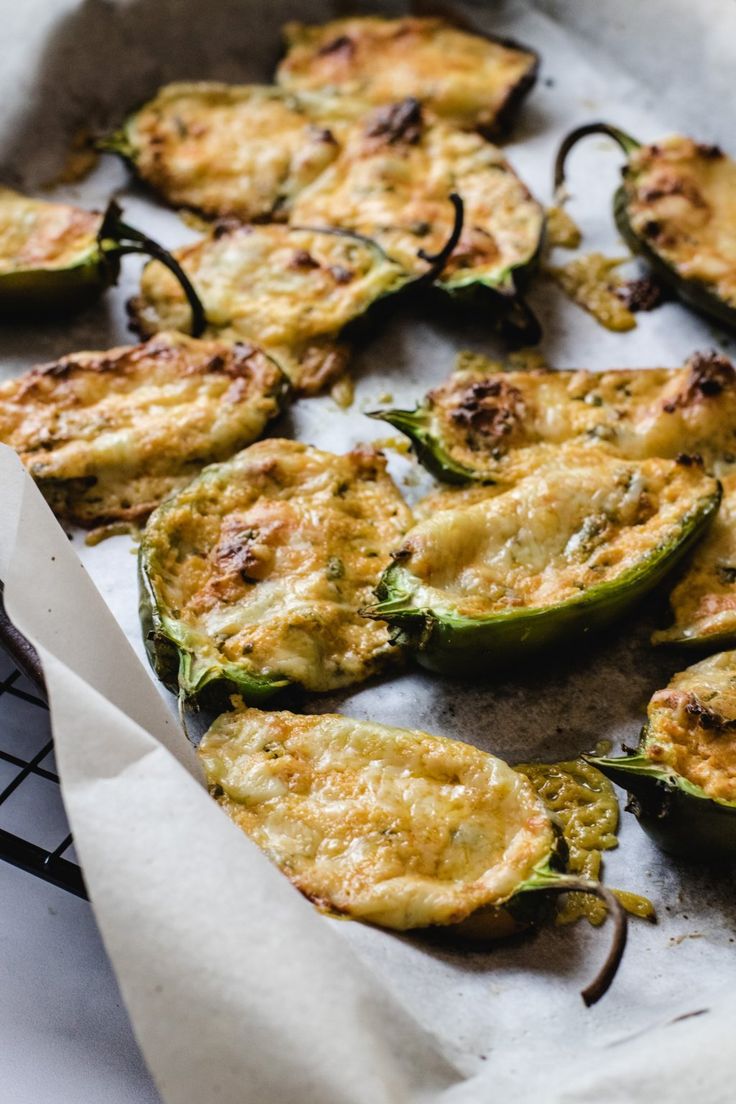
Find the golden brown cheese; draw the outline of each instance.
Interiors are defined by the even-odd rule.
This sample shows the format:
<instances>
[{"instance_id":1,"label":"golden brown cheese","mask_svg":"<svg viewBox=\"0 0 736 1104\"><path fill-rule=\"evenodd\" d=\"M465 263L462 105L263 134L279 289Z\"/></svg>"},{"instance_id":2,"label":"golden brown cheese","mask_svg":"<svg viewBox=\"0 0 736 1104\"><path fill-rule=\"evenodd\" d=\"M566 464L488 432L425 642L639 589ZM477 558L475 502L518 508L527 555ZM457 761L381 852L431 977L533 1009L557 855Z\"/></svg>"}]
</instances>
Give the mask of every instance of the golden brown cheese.
<instances>
[{"instance_id":1,"label":"golden brown cheese","mask_svg":"<svg viewBox=\"0 0 736 1104\"><path fill-rule=\"evenodd\" d=\"M683 523L701 500L717 494L717 483L696 467L659 459L632 462L568 447L557 450L555 459L505 492L461 508L440 511L414 526L395 558L418 584L411 594L412 607L477 618L514 610L548 607L577 597L590 588L613 582L640 566L652 552L681 540Z\"/></svg>"},{"instance_id":2,"label":"golden brown cheese","mask_svg":"<svg viewBox=\"0 0 736 1104\"><path fill-rule=\"evenodd\" d=\"M73 354L0 384L0 441L14 447L58 515L88 527L108 521L143 519L169 492L187 483L205 462L226 458L258 437L280 409L285 393L285 377L275 362L253 347L198 340L179 334L162 334L142 345Z\"/></svg>"},{"instance_id":3,"label":"golden brown cheese","mask_svg":"<svg viewBox=\"0 0 736 1104\"><path fill-rule=\"evenodd\" d=\"M736 307L736 163L716 147L699 144L689 138L673 136L655 145L643 146L631 153L623 181L628 220L635 233L646 241L684 278L701 282L724 302Z\"/></svg>"},{"instance_id":4,"label":"golden brown cheese","mask_svg":"<svg viewBox=\"0 0 736 1104\"><path fill-rule=\"evenodd\" d=\"M338 338L343 328L381 297L399 289L407 279L405 272L375 247L348 235L296 229L275 225L215 228L212 235L174 253L193 283L205 307L208 336L256 343L282 363L295 386L303 393L315 393L342 373L349 350ZM159 262L150 262L143 271L140 297L131 304L136 325L145 336L161 330L186 330L190 324L190 310L179 283Z\"/></svg>"},{"instance_id":5,"label":"golden brown cheese","mask_svg":"<svg viewBox=\"0 0 736 1104\"><path fill-rule=\"evenodd\" d=\"M308 716L243 709L221 715L202 740L199 753L210 785L225 811L310 900L323 909L400 930L459 922L481 907L502 905L545 862L554 846L554 833L546 810L527 779L493 756L458 741L334 715Z\"/></svg>"},{"instance_id":6,"label":"golden brown cheese","mask_svg":"<svg viewBox=\"0 0 736 1104\"><path fill-rule=\"evenodd\" d=\"M3 186L0 190L0 275L43 268L62 269L87 262L97 246L96 238L102 222L102 214L87 211L65 204L53 203L24 196Z\"/></svg>"},{"instance_id":7,"label":"golden brown cheese","mask_svg":"<svg viewBox=\"0 0 736 1104\"><path fill-rule=\"evenodd\" d=\"M486 477L509 483L530 472L564 442L614 452L629 459L697 454L716 475L728 470L736 458L736 369L726 358L713 354L696 354L681 369L615 370L599 373L584 371L493 372L484 377L477 370L456 373L426 396L429 429L454 461Z\"/></svg>"},{"instance_id":8,"label":"golden brown cheese","mask_svg":"<svg viewBox=\"0 0 736 1104\"><path fill-rule=\"evenodd\" d=\"M651 641L656 644L683 643L736 638L736 475L721 476L723 494L718 513L705 541L698 547L687 570L670 595L670 602L675 622L670 628L655 632Z\"/></svg>"},{"instance_id":9,"label":"golden brown cheese","mask_svg":"<svg viewBox=\"0 0 736 1104\"><path fill-rule=\"evenodd\" d=\"M634 315L617 292L623 287L624 282L615 270L623 261L619 258L609 258L600 253L592 253L575 258L562 266L549 266L547 272L572 300L595 317L598 322L606 328L615 332L624 332L635 328L636 322Z\"/></svg>"},{"instance_id":10,"label":"golden brown cheese","mask_svg":"<svg viewBox=\"0 0 736 1104\"><path fill-rule=\"evenodd\" d=\"M674 677L667 688L654 694L648 708L648 725L645 731L643 750L647 758L658 766L670 769L704 791L709 798L736 802L736 652L730 651L712 656L688 668Z\"/></svg>"},{"instance_id":11,"label":"golden brown cheese","mask_svg":"<svg viewBox=\"0 0 736 1104\"><path fill-rule=\"evenodd\" d=\"M495 131L513 100L533 82L538 61L533 53L462 30L439 18L406 17L399 19L360 16L338 19L316 27L292 22L285 27L287 54L277 70L277 81L291 90L331 90L380 105L411 97L427 103L440 116L461 127Z\"/></svg>"},{"instance_id":12,"label":"golden brown cheese","mask_svg":"<svg viewBox=\"0 0 736 1104\"><path fill-rule=\"evenodd\" d=\"M538 251L545 214L498 149L476 133L462 131L427 118L417 100L408 100L373 112L361 125L353 128L338 159L295 201L292 217L294 224L341 227L369 236L404 267L418 276L428 269L418 252L439 253L453 228L453 209L447 197L457 192L464 201L463 234L443 271L441 284L454 289L481 279L503 289L513 291L512 269L528 264Z\"/></svg>"},{"instance_id":13,"label":"golden brown cheese","mask_svg":"<svg viewBox=\"0 0 736 1104\"><path fill-rule=\"evenodd\" d=\"M323 691L349 685L372 675L394 654L386 626L360 616L359 612L368 602L390 555L411 524L411 515L386 471L382 454L362 448L340 457L297 442L274 439L255 444L228 463L206 469L202 476L165 504L150 518L144 537L149 577L159 607L174 627L170 630L195 656L199 666L234 664L255 675L298 682L309 690Z\"/></svg>"},{"instance_id":14,"label":"golden brown cheese","mask_svg":"<svg viewBox=\"0 0 736 1104\"><path fill-rule=\"evenodd\" d=\"M554 248L577 249L582 241L582 234L578 226L564 207L559 204L546 209L546 242L549 247Z\"/></svg>"},{"instance_id":15,"label":"golden brown cheese","mask_svg":"<svg viewBox=\"0 0 736 1104\"><path fill-rule=\"evenodd\" d=\"M121 147L141 177L172 205L184 205L214 217L233 216L246 221L267 218L284 218L294 196L333 160L340 149L335 133L334 105L314 95L299 99L277 88L255 85L230 85L213 82L168 84L127 121Z\"/></svg>"}]
</instances>

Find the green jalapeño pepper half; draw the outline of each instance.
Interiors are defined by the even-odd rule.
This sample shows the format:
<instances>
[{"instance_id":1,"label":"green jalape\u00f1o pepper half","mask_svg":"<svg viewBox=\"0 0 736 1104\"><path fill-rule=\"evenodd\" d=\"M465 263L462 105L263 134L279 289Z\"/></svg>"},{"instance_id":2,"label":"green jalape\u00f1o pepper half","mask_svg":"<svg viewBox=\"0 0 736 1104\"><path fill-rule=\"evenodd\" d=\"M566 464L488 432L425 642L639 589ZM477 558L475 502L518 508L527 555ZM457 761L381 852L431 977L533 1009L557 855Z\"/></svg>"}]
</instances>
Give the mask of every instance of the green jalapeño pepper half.
<instances>
[{"instance_id":1,"label":"green jalape\u00f1o pepper half","mask_svg":"<svg viewBox=\"0 0 736 1104\"><path fill-rule=\"evenodd\" d=\"M616 141L627 156L622 183L613 200L615 223L630 248L647 262L659 278L687 305L731 328L736 327L736 258L732 246L736 201L736 163L715 146L702 144L683 136L671 136L655 144L643 145L616 127L599 121L579 127L564 138L555 163L555 188L564 186L566 157L579 139L591 134L606 134Z\"/></svg>"},{"instance_id":2,"label":"green jalape\u00f1o pepper half","mask_svg":"<svg viewBox=\"0 0 736 1104\"><path fill-rule=\"evenodd\" d=\"M599 881L567 874L564 844L550 813L528 779L494 756L460 741L336 715L304 715L239 708L220 716L201 740L199 753L212 793L227 814L321 911L402 931L440 927L465 939L488 940L512 934L543 920L551 894L578 892L595 894L603 900L614 921L614 940L603 969L581 995L588 1006L598 1000L610 985L624 949L627 922L618 901ZM309 848L297 843L308 834Z\"/></svg>"},{"instance_id":3,"label":"green jalape\u00f1o pepper half","mask_svg":"<svg viewBox=\"0 0 736 1104\"><path fill-rule=\"evenodd\" d=\"M410 98L374 111L350 131L338 156L328 168L296 198L291 217L295 224L338 227L360 233L377 242L388 255L419 277L422 273L425 251L439 252L452 231L452 215L446 196L454 192L463 197L465 218L462 231L434 286L527 345L539 339L540 328L521 295L538 262L544 230L544 212L498 148L475 134L429 118L418 100Z\"/></svg>"},{"instance_id":4,"label":"green jalape\u00f1o pepper half","mask_svg":"<svg viewBox=\"0 0 736 1104\"><path fill-rule=\"evenodd\" d=\"M314 394L342 373L350 353L346 339L358 323L388 298L436 279L458 240L463 225L463 204L454 194L444 201L456 216L449 237L438 254L423 254L424 272L418 277L390 258L373 240L341 230L265 224L217 224L210 235L175 252L175 256L197 287L207 311L207 336L256 344L275 358L287 373L298 393ZM184 330L190 325L190 311L179 286L162 266L152 261L143 270L140 295L128 304L135 328L145 337L164 330Z\"/></svg>"},{"instance_id":5,"label":"green jalape\u00f1o pepper half","mask_svg":"<svg viewBox=\"0 0 736 1104\"><path fill-rule=\"evenodd\" d=\"M605 454L560 447L552 461L511 488L466 506L439 511L411 529L376 591L378 602L365 613L389 622L397 642L411 646L420 664L443 673L490 673L517 656L603 627L622 615L665 576L701 536L718 507L721 487L698 467L660 458L631 463Z\"/></svg>"},{"instance_id":6,"label":"green jalape\u00f1o pepper half","mask_svg":"<svg viewBox=\"0 0 736 1104\"><path fill-rule=\"evenodd\" d=\"M489 483L512 484L535 468L560 445L571 443L594 450L602 449L633 460L656 456L673 459L684 454L699 455L708 470L720 475L733 462L736 419L736 369L728 359L715 353L696 353L679 369L588 371L505 371L479 369L456 371L413 410L381 410L371 415L396 427L410 438L420 462L437 478L448 483Z\"/></svg>"},{"instance_id":7,"label":"green jalape\u00f1o pepper half","mask_svg":"<svg viewBox=\"0 0 736 1104\"><path fill-rule=\"evenodd\" d=\"M188 278L170 254L147 236L122 221L120 207L112 200L103 215L71 206L34 199L4 188L0 192L0 313L35 313L80 307L91 301L118 280L121 257L132 252L154 257L167 267L179 283L190 307L191 333L198 337L205 325L203 308Z\"/></svg>"},{"instance_id":8,"label":"green jalape\u00f1o pepper half","mask_svg":"<svg viewBox=\"0 0 736 1104\"><path fill-rule=\"evenodd\" d=\"M630 808L663 850L679 854L732 860L736 854L736 651L713 655L676 675L667 688L654 694L648 708L648 721L641 734L639 748L622 757L589 757L585 758L630 793Z\"/></svg>"},{"instance_id":9,"label":"green jalape\u00f1o pepper half","mask_svg":"<svg viewBox=\"0 0 736 1104\"><path fill-rule=\"evenodd\" d=\"M365 447L340 457L290 440L268 439L248 447L227 462L210 466L183 490L167 499L149 518L140 546L141 617L150 660L161 680L185 702L214 701L223 709L231 693L239 693L249 702L259 702L292 684L317 692L348 686L373 675L398 655L385 625L364 619L358 611L369 600L390 555L411 526L411 514L387 473L383 455Z\"/></svg>"},{"instance_id":10,"label":"green jalape\u00f1o pepper half","mask_svg":"<svg viewBox=\"0 0 736 1104\"><path fill-rule=\"evenodd\" d=\"M674 645L695 650L712 651L734 646L736 642L736 474L721 475L722 499L718 514L706 538L696 550L685 571L669 596L674 623L669 627L658 630L651 636L654 645Z\"/></svg>"}]
</instances>

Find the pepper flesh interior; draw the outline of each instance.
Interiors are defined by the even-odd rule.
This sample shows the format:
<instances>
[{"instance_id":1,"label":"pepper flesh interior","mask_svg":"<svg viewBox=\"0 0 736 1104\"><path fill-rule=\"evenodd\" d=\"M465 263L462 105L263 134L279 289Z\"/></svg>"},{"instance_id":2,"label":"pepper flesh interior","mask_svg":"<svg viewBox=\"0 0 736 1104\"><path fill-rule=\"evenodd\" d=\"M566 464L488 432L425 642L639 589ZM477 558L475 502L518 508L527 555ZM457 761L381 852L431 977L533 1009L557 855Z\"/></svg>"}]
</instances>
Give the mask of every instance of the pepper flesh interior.
<instances>
[{"instance_id":1,"label":"pepper flesh interior","mask_svg":"<svg viewBox=\"0 0 736 1104\"><path fill-rule=\"evenodd\" d=\"M698 787L708 798L736 804L736 652L730 651L709 657L674 676L667 688L654 694L648 708L648 723L643 735L641 749L646 759L666 772L671 772Z\"/></svg>"},{"instance_id":2,"label":"pepper flesh interior","mask_svg":"<svg viewBox=\"0 0 736 1104\"><path fill-rule=\"evenodd\" d=\"M419 252L437 252L447 240L453 225L447 196L459 192L464 202L463 232L437 283L452 291L480 282L513 295L514 276L533 261L539 249L545 214L498 149L479 136L429 119L415 99L375 111L351 131L342 151L332 165L296 199L291 220L296 224L337 226L364 234L377 242L386 253L418 277L427 268Z\"/></svg>"},{"instance_id":3,"label":"pepper flesh interior","mask_svg":"<svg viewBox=\"0 0 736 1104\"><path fill-rule=\"evenodd\" d=\"M265 225L215 229L213 235L173 253L195 286L204 305L208 323L205 336L256 343L281 364L297 388L311 394L339 375L346 363L347 347L338 340L341 330L381 298L401 289L409 275L375 246L348 234L296 229L277 225ZM191 313L180 286L168 270L155 260L145 267L141 282L141 295L131 305L137 328L146 335L165 330L187 330Z\"/></svg>"},{"instance_id":4,"label":"pepper flesh interior","mask_svg":"<svg viewBox=\"0 0 736 1104\"><path fill-rule=\"evenodd\" d=\"M400 930L459 922L481 907L504 905L550 857L556 842L549 815L527 779L493 756L458 741L334 715L306 716L241 709L220 716L205 736L198 750L209 782L226 812L311 900L321 908Z\"/></svg>"},{"instance_id":5,"label":"pepper flesh interior","mask_svg":"<svg viewBox=\"0 0 736 1104\"><path fill-rule=\"evenodd\" d=\"M631 151L622 184L627 215L632 231L663 259L682 278L700 283L724 303L736 308L736 163L715 146L701 144L683 136L671 136L658 143L639 147Z\"/></svg>"},{"instance_id":6,"label":"pepper flesh interior","mask_svg":"<svg viewBox=\"0 0 736 1104\"><path fill-rule=\"evenodd\" d=\"M364 448L339 457L294 441L273 439L257 443L224 464L210 467L186 489L164 503L148 522L141 546L141 564L162 621L162 633L191 658L192 668L181 690L195 693L203 679L253 677L299 683L309 690L322 691L349 685L374 673L394 655L386 626L362 618L358 611L367 602L394 547L412 523L409 511L387 473L383 455Z\"/></svg>"},{"instance_id":7,"label":"pepper flesh interior","mask_svg":"<svg viewBox=\"0 0 736 1104\"><path fill-rule=\"evenodd\" d=\"M285 27L287 54L277 70L277 80L282 86L296 90L330 89L380 105L412 97L427 103L438 115L461 127L476 127L486 131L496 129L511 101L532 84L537 66L536 54L459 29L442 19L414 17L392 19L370 16L341 18L316 27L292 22Z\"/></svg>"},{"instance_id":8,"label":"pepper flesh interior","mask_svg":"<svg viewBox=\"0 0 736 1104\"><path fill-rule=\"evenodd\" d=\"M514 768L527 776L560 826L567 849L567 871L593 881L600 880L603 851L618 847L617 831L619 820L619 807L613 786L601 772L582 759L556 763L532 763L516 764ZM554 916L556 924L570 924L583 917L596 926L604 922L607 908L601 899L591 894L569 894ZM629 913L651 920L655 918L654 908L647 898L625 891L611 890Z\"/></svg>"},{"instance_id":9,"label":"pepper flesh interior","mask_svg":"<svg viewBox=\"0 0 736 1104\"><path fill-rule=\"evenodd\" d=\"M132 163L137 173L172 205L184 205L215 217L233 216L246 221L268 218L284 219L295 196L335 159L340 147L336 136L351 113L349 104L313 95L296 97L274 87L255 85L231 85L214 82L169 83L128 119L118 140L114 136L106 145L124 154Z\"/></svg>"},{"instance_id":10,"label":"pepper flesh interior","mask_svg":"<svg viewBox=\"0 0 736 1104\"><path fill-rule=\"evenodd\" d=\"M14 447L59 517L89 526L116 520L131 521L145 517L166 495L183 486L208 462L226 458L261 435L268 421L278 414L285 400L286 380L277 364L254 347L199 340L184 335L163 333L142 345L73 354L0 384L0 441Z\"/></svg>"},{"instance_id":11,"label":"pepper flesh interior","mask_svg":"<svg viewBox=\"0 0 736 1104\"><path fill-rule=\"evenodd\" d=\"M602 449L633 459L697 454L710 470L721 473L733 462L736 419L736 370L728 358L715 354L696 354L680 369L616 370L599 373L584 371L483 372L479 363L474 370L454 373L447 381L430 392L417 411L378 412L403 432L423 434L426 445L420 457L426 464L439 454L447 459L457 480L492 480L511 484L534 469L565 442L590 448L592 456Z\"/></svg>"},{"instance_id":12,"label":"pepper flesh interior","mask_svg":"<svg viewBox=\"0 0 736 1104\"><path fill-rule=\"evenodd\" d=\"M97 236L102 224L103 214L88 211L69 205L30 198L3 186L0 190L0 276L43 269L60 270L93 262L98 252Z\"/></svg>"},{"instance_id":13,"label":"pepper flesh interior","mask_svg":"<svg viewBox=\"0 0 736 1104\"><path fill-rule=\"evenodd\" d=\"M657 458L636 463L568 448L558 450L557 459L505 492L461 509L442 511L415 526L396 555L390 584L405 593L404 609L425 610L475 619L553 606L578 598L587 590L615 581L682 539L683 527L702 503L717 493L717 483L697 469Z\"/></svg>"}]
</instances>

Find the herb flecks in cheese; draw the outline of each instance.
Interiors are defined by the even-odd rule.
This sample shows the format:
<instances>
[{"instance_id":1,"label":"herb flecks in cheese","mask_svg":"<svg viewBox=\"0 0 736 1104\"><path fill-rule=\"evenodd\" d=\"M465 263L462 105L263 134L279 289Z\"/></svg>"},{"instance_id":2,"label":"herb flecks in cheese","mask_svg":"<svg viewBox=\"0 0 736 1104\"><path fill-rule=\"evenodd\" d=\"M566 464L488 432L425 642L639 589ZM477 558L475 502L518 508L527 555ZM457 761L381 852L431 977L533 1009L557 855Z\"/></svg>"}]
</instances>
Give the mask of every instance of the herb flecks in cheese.
<instances>
[{"instance_id":1,"label":"herb flecks in cheese","mask_svg":"<svg viewBox=\"0 0 736 1104\"><path fill-rule=\"evenodd\" d=\"M356 683L376 672L396 654L385 626L360 616L390 556L411 524L411 516L386 470L383 455L365 447L339 457L293 441L274 439L253 445L226 464L210 467L183 491L166 502L149 520L141 548L141 562L168 636L191 656L190 685L241 671L247 676L298 683L311 691L324 691Z\"/></svg>"},{"instance_id":2,"label":"herb flecks in cheese","mask_svg":"<svg viewBox=\"0 0 736 1104\"><path fill-rule=\"evenodd\" d=\"M550 817L527 779L493 756L458 741L334 715L306 716L243 709L221 715L203 739L199 752L209 782L225 811L317 907L399 930L460 922L479 908L501 906L546 862L556 843Z\"/></svg>"}]
</instances>

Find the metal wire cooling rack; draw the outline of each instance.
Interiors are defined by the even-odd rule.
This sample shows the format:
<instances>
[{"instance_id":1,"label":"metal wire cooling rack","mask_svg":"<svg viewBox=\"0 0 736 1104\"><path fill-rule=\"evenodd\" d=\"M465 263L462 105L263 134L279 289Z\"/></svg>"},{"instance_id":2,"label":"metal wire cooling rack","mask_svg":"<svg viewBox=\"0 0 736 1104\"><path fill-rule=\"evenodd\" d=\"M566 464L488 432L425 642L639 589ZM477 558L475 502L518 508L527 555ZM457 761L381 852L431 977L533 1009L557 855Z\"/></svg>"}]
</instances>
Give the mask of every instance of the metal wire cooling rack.
<instances>
[{"instance_id":1,"label":"metal wire cooling rack","mask_svg":"<svg viewBox=\"0 0 736 1104\"><path fill-rule=\"evenodd\" d=\"M0 649L0 858L74 894L85 898L86 893L80 869L74 860L73 843L62 802L58 776L55 767L47 706L31 683L15 665L10 656Z\"/></svg>"}]
</instances>

